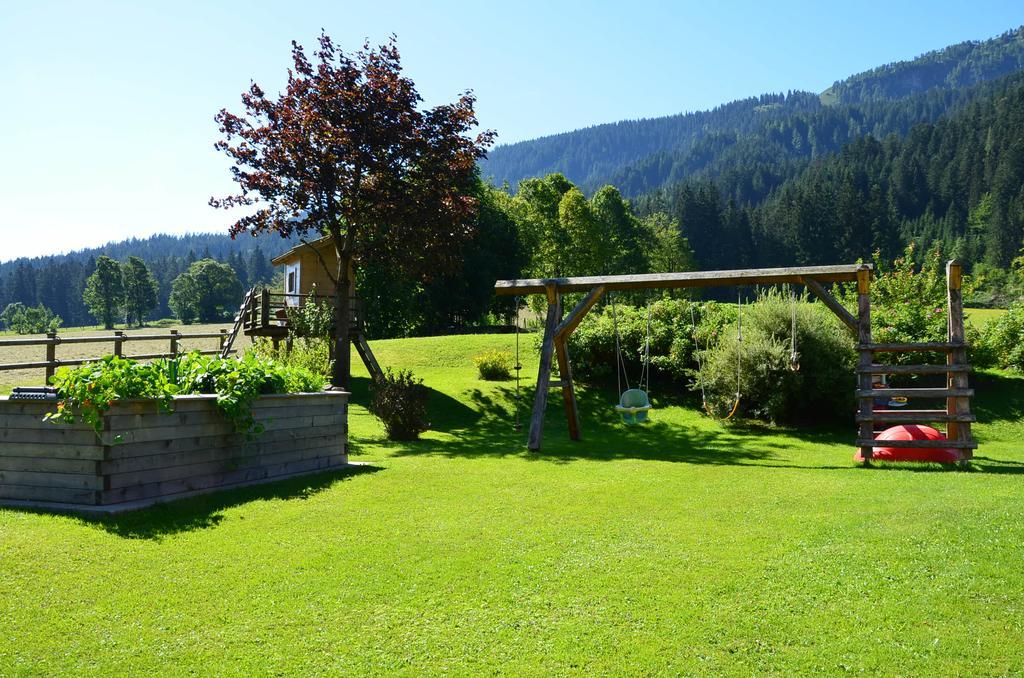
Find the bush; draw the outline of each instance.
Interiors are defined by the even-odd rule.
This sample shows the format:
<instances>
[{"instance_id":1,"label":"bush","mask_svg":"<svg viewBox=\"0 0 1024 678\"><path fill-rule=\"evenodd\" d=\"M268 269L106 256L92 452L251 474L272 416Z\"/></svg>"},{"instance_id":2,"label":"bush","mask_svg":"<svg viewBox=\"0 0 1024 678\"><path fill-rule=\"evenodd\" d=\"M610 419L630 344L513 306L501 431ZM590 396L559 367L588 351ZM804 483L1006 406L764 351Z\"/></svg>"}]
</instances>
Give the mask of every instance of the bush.
<instances>
[{"instance_id":1,"label":"bush","mask_svg":"<svg viewBox=\"0 0 1024 678\"><path fill-rule=\"evenodd\" d=\"M702 346L707 341L713 341L724 326L735 318L735 307L713 302L700 303L681 299L659 299L650 304L651 335L650 344L652 373L657 377L672 379L682 383L694 365L694 335L690 310L697 322L697 336ZM574 378L583 382L606 383L615 379L616 364L614 323L610 304L606 304L600 311L595 309L583 321L570 338L570 352L574 368ZM639 307L617 304L616 309L623 358L630 376L640 373L647 332L648 310L646 306Z\"/></svg>"},{"instance_id":2,"label":"bush","mask_svg":"<svg viewBox=\"0 0 1024 678\"><path fill-rule=\"evenodd\" d=\"M737 347L735 323L719 334L721 341L702 351L703 375L693 372L694 384L697 388L702 375L710 406L724 417L732 406L737 388L737 351L740 351L740 414L775 422L788 422L848 417L854 403L856 357L853 340L845 327L825 306L801 300L797 305L797 346L800 368L798 372L790 369L790 348L792 303L788 294L774 289L765 293L754 303L744 307L742 321L743 344Z\"/></svg>"},{"instance_id":3,"label":"bush","mask_svg":"<svg viewBox=\"0 0 1024 678\"><path fill-rule=\"evenodd\" d=\"M511 371L514 366L512 353L505 351L492 350L472 358L478 369L479 377L484 380L495 381L506 380L511 377Z\"/></svg>"},{"instance_id":4,"label":"bush","mask_svg":"<svg viewBox=\"0 0 1024 678\"><path fill-rule=\"evenodd\" d=\"M232 422L237 432L257 435L263 431L253 420L250 404L261 394L322 391L325 379L313 373L247 354L242 358L223 359L191 353L174 359L160 359L147 364L124 358L112 356L74 368L60 368L52 380L60 399L55 412L48 414L47 418L68 423L86 422L99 431L102 426L102 415L119 400L137 398L153 399L163 411L170 411L173 395L216 394L218 409L225 418Z\"/></svg>"},{"instance_id":5,"label":"bush","mask_svg":"<svg viewBox=\"0 0 1024 678\"><path fill-rule=\"evenodd\" d=\"M972 361L979 366L993 366L1020 371L1024 371L1024 301L1014 305L1003 315L989 322L975 343L972 353Z\"/></svg>"},{"instance_id":6,"label":"bush","mask_svg":"<svg viewBox=\"0 0 1024 678\"><path fill-rule=\"evenodd\" d=\"M415 379L410 371L400 371L396 374L389 368L382 379L371 386L372 395L370 408L371 412L380 418L384 425L388 438L392 440L416 440L421 433L429 429L427 414L428 391L421 379Z\"/></svg>"}]
</instances>

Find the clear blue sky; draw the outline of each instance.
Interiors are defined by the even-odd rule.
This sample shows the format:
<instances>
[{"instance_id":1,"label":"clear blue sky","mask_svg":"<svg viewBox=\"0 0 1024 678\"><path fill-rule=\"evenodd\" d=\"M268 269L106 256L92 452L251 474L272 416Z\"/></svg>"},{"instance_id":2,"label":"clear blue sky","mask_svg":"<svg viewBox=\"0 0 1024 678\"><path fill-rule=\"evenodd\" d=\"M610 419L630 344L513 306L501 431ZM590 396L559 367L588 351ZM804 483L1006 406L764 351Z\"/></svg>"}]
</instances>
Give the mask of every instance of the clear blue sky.
<instances>
[{"instance_id":1,"label":"clear blue sky","mask_svg":"<svg viewBox=\"0 0 1024 678\"><path fill-rule=\"evenodd\" d=\"M226 160L211 149L217 136L213 116L222 107L238 110L239 95L252 79L274 92L282 85L292 38L310 46L322 27L346 50L396 33L407 73L415 80L428 105L448 101L465 89L476 90L479 120L505 143L604 122L702 109L744 96L791 89L821 90L847 75L964 40L987 38L1024 23L1024 2L884 2L760 1L504 2L219 2L63 2L0 0L0 258L53 253L156 232L224 231L231 217L206 206L207 198L232 191Z\"/></svg>"}]
</instances>

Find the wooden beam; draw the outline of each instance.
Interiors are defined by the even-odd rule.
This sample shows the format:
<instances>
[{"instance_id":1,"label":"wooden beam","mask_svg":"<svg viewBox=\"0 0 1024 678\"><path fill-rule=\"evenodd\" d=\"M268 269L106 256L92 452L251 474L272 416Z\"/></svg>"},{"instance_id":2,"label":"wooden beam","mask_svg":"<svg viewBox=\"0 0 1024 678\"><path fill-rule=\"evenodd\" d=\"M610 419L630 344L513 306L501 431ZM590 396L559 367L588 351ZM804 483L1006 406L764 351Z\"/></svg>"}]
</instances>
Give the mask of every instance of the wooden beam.
<instances>
[{"instance_id":1,"label":"wooden beam","mask_svg":"<svg viewBox=\"0 0 1024 678\"><path fill-rule=\"evenodd\" d=\"M561 380L561 387L564 407L569 431L570 439L574 441L580 441L580 429L578 412L573 383L567 343L568 336L560 337L556 335L554 339L556 352Z\"/></svg>"},{"instance_id":2,"label":"wooden beam","mask_svg":"<svg viewBox=\"0 0 1024 678\"><path fill-rule=\"evenodd\" d=\"M951 344L960 346L947 353L947 365L967 365L967 354L964 346L965 334L962 297L962 275L961 264L955 260L950 260L946 265L947 283L948 339ZM966 372L955 372L951 371L947 378L947 385L951 393L969 393L967 396L950 396L947 401L947 414L951 419L947 429L947 438L963 443L972 443L972 433L970 420L964 421L961 417L970 417L970 393L968 376ZM972 457L972 447L962 447L961 463L969 461Z\"/></svg>"},{"instance_id":3,"label":"wooden beam","mask_svg":"<svg viewBox=\"0 0 1024 678\"><path fill-rule=\"evenodd\" d=\"M846 310L846 308L837 300L814 278L804 278L804 285L831 310L835 313L851 332L854 336L858 336L858 324L856 318Z\"/></svg>"},{"instance_id":4,"label":"wooden beam","mask_svg":"<svg viewBox=\"0 0 1024 678\"><path fill-rule=\"evenodd\" d=\"M555 335L556 339L560 339L564 336L570 335L597 302L603 294L605 290L605 286L599 286L592 289L572 310L559 324L555 330Z\"/></svg>"},{"instance_id":5,"label":"wooden beam","mask_svg":"<svg viewBox=\"0 0 1024 678\"><path fill-rule=\"evenodd\" d=\"M507 296L547 293L548 288L553 287L560 293L588 291L598 286L604 286L607 291L639 289L659 289L757 284L802 283L806 277L812 277L821 282L839 282L856 280L859 271L866 270L869 277L872 269L868 264L826 266L682 272L627 275L571 277L561 278L498 280L495 285L495 294Z\"/></svg>"},{"instance_id":6,"label":"wooden beam","mask_svg":"<svg viewBox=\"0 0 1024 678\"><path fill-rule=\"evenodd\" d=\"M554 331L559 321L559 301L557 293L553 293L554 302L550 293L544 335L542 343L535 398L528 438L528 449L535 451L540 450L543 433L544 417L547 404L555 343Z\"/></svg>"},{"instance_id":7,"label":"wooden beam","mask_svg":"<svg viewBox=\"0 0 1024 678\"><path fill-rule=\"evenodd\" d=\"M857 314L858 341L861 347L872 344L871 311L870 295L871 269L865 266L857 271L858 316ZM874 438L873 426L869 418L873 409L873 397L860 395L858 400L860 417L858 446L865 465L869 465L873 454L873 445L864 441ZM864 370L873 363L873 354L869 348L859 348L858 383L860 393L871 392L873 375Z\"/></svg>"}]
</instances>

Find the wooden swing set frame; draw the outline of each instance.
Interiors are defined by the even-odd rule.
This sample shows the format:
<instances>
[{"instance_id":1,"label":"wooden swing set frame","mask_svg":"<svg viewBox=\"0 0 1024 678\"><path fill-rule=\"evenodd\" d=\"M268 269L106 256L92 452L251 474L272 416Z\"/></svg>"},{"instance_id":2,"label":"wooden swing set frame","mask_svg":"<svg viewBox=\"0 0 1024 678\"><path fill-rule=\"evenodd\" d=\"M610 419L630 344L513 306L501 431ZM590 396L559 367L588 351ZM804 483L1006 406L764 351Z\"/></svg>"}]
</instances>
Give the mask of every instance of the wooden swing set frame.
<instances>
[{"instance_id":1,"label":"wooden swing set frame","mask_svg":"<svg viewBox=\"0 0 1024 678\"><path fill-rule=\"evenodd\" d=\"M946 267L947 278L948 336L945 342L881 344L872 342L870 291L873 267L867 264L758 269L532 279L498 280L494 292L500 296L546 295L547 308L535 396L527 444L531 451L540 451L549 392L553 388L561 388L570 439L580 441L581 433L568 346L572 332L606 292L629 290L664 289L744 285L802 284L835 314L858 340L857 395L859 405L856 416L859 433L856 442L866 463L872 459L875 423L947 423L947 438L941 446L959 450L962 462L970 459L977 445L971 434L970 398L974 392L969 389L961 289L961 264L950 260ZM874 388L874 376L886 374L947 374L946 388ZM876 353L937 352L946 354L946 365L887 365L874 363ZM874 410L875 398L895 397L946 399L946 409L910 410ZM857 316L852 315L824 286L834 283L857 281ZM885 447L936 447L935 441L885 441ZM584 297L565 315L561 300L566 293L584 293ZM560 379L551 380L555 359Z\"/></svg>"}]
</instances>

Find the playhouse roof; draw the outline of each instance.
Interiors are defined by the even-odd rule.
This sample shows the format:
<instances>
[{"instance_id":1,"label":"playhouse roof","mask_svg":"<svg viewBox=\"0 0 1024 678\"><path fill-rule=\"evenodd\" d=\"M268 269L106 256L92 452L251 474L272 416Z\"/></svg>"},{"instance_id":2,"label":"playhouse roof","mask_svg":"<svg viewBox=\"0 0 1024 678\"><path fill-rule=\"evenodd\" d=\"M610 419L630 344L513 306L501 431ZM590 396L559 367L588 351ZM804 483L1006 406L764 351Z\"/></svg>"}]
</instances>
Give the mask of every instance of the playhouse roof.
<instances>
[{"instance_id":1,"label":"playhouse roof","mask_svg":"<svg viewBox=\"0 0 1024 678\"><path fill-rule=\"evenodd\" d=\"M300 243L284 253L272 259L271 263L276 266L292 263L301 256L301 251L308 248L305 243ZM330 237L329 235L308 243L318 250L323 249L330 245Z\"/></svg>"}]
</instances>

